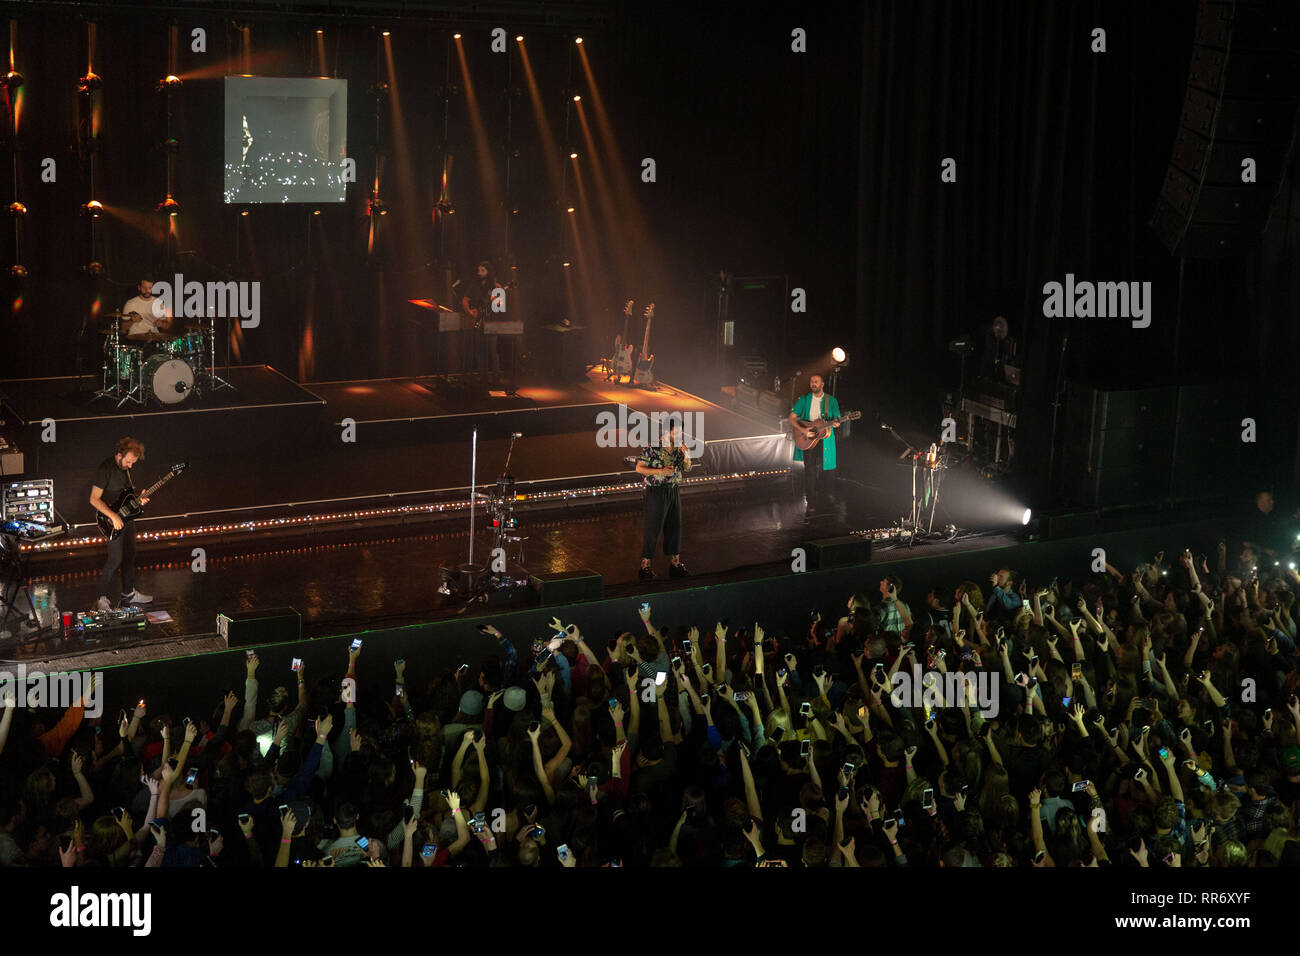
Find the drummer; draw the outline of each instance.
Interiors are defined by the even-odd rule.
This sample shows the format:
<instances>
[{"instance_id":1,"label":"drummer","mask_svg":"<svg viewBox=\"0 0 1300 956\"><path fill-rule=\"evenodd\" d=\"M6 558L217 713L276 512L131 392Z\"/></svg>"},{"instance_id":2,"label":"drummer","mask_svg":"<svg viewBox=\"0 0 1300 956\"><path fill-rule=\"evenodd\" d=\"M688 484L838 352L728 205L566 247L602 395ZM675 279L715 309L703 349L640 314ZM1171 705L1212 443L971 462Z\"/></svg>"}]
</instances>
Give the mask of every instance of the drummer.
<instances>
[{"instance_id":1,"label":"drummer","mask_svg":"<svg viewBox=\"0 0 1300 956\"><path fill-rule=\"evenodd\" d=\"M141 279L138 285L138 295L128 300L123 306L121 311L125 317L124 323L131 322L126 333L129 338L147 335L151 333L170 334L174 319L172 311L162 306L157 296L152 293L153 284L151 280ZM159 306L157 311L162 315L155 315L155 305Z\"/></svg>"}]
</instances>

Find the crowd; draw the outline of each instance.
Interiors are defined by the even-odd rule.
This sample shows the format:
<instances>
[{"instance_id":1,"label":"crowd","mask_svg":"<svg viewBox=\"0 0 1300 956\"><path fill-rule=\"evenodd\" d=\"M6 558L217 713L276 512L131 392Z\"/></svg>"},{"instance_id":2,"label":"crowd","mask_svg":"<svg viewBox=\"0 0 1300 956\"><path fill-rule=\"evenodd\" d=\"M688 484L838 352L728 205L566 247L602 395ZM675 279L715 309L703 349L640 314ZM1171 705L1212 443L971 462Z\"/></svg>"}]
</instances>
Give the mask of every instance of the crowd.
<instances>
[{"instance_id":1,"label":"crowd","mask_svg":"<svg viewBox=\"0 0 1300 956\"><path fill-rule=\"evenodd\" d=\"M1231 562L1223 543L1213 555L1163 555L1125 574L1112 566L1059 581L1031 581L1012 568L905 597L904 582L894 576L811 614L806 630L777 637L751 621L664 632L645 603L627 632L599 641L556 618L549 633L523 651L488 624L501 652L451 671L426 674L400 660L377 662L355 642L346 662L308 659L292 681L267 680L256 654L248 654L242 689L191 715L153 714L142 699L90 721L78 705L61 715L15 708L10 690L0 720L0 865L81 867L490 866L1021 866L1224 867L1300 865L1300 749L1294 565L1247 549ZM893 693L897 679L920 672L935 693L920 701ZM985 674L995 706L982 707L973 688L946 675ZM954 701L939 692L966 686Z\"/></svg>"}]
</instances>

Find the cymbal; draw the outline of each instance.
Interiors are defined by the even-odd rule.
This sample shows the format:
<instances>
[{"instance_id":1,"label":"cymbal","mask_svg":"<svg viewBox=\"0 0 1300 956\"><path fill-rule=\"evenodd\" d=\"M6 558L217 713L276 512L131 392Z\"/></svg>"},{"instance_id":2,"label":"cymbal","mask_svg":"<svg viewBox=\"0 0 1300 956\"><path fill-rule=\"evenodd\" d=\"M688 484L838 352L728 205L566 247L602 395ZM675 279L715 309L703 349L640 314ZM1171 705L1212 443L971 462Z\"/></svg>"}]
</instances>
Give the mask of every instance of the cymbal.
<instances>
[{"instance_id":1,"label":"cymbal","mask_svg":"<svg viewBox=\"0 0 1300 956\"><path fill-rule=\"evenodd\" d=\"M106 318L126 318L130 317L129 314L118 312L103 312L105 313L100 313L99 318L103 319Z\"/></svg>"},{"instance_id":2,"label":"cymbal","mask_svg":"<svg viewBox=\"0 0 1300 956\"><path fill-rule=\"evenodd\" d=\"M154 332L150 333L145 333L125 336L127 340L133 342L139 342L154 343L171 341L172 337L162 333Z\"/></svg>"}]
</instances>

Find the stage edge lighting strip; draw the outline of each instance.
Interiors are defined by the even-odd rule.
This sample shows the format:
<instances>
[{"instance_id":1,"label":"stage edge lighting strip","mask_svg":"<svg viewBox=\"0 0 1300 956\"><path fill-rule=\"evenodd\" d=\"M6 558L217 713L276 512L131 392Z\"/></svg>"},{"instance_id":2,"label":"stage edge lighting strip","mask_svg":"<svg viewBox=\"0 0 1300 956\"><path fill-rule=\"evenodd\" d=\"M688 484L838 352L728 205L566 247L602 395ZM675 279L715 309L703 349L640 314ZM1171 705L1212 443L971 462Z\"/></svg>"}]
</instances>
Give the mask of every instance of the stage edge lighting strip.
<instances>
[{"instance_id":1,"label":"stage edge lighting strip","mask_svg":"<svg viewBox=\"0 0 1300 956\"><path fill-rule=\"evenodd\" d=\"M450 514L468 511L471 502L465 501L381 508L215 524L152 532L137 531L137 543L153 543L258 531L278 531L373 519ZM515 495L520 503L606 498L641 490L643 486L639 480L584 489L562 489ZM21 543L23 552L42 554L74 551L100 546L104 540L101 535L71 539ZM788 474L788 469L771 469L682 478L682 486L699 487L726 482L775 477Z\"/></svg>"}]
</instances>

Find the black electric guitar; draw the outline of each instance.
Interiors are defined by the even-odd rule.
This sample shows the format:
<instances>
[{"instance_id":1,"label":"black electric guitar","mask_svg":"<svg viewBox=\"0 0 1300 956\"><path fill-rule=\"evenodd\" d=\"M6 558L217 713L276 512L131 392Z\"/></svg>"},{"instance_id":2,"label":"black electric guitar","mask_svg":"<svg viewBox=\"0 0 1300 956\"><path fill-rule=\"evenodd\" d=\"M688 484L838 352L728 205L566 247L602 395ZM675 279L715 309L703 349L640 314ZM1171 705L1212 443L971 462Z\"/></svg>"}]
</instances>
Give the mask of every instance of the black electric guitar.
<instances>
[{"instance_id":1,"label":"black electric guitar","mask_svg":"<svg viewBox=\"0 0 1300 956\"><path fill-rule=\"evenodd\" d=\"M188 462L182 462L172 466L166 474L141 494L134 489L128 488L122 491L110 507L124 522L133 520L142 513L144 507L141 503L141 498L150 498L169 481L183 472L188 468ZM99 513L97 517L98 526L105 537L110 541L121 535L123 529L116 529L107 515Z\"/></svg>"},{"instance_id":2,"label":"black electric guitar","mask_svg":"<svg viewBox=\"0 0 1300 956\"><path fill-rule=\"evenodd\" d=\"M654 355L650 353L648 348L649 344L651 324L654 316L655 305L652 301L646 308L644 312L646 323L643 341L640 354L637 359L633 380L633 385L653 388L657 385L653 371Z\"/></svg>"},{"instance_id":3,"label":"black electric guitar","mask_svg":"<svg viewBox=\"0 0 1300 956\"><path fill-rule=\"evenodd\" d=\"M794 441L800 450L807 451L829 435L833 426L839 422L856 420L860 418L862 413L858 411L851 411L830 420L823 418L816 421L809 421L799 420L799 426L794 431ZM813 439L806 436L806 429L816 429L816 435Z\"/></svg>"}]
</instances>

